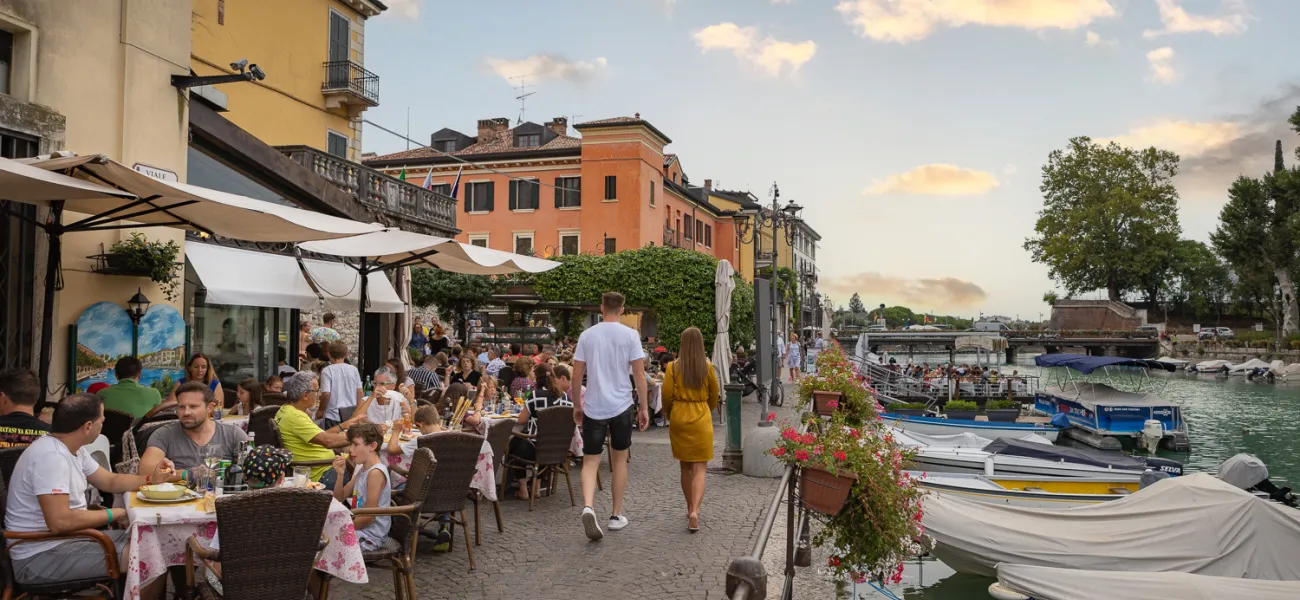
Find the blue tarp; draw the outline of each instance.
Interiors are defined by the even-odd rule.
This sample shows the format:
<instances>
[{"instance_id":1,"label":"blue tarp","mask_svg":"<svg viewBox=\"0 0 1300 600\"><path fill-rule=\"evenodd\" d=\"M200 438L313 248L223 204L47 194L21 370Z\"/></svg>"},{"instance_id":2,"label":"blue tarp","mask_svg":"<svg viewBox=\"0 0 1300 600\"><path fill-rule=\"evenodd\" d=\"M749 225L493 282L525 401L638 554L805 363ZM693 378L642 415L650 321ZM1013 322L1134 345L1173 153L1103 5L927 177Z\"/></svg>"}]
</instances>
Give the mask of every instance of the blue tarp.
<instances>
[{"instance_id":1,"label":"blue tarp","mask_svg":"<svg viewBox=\"0 0 1300 600\"><path fill-rule=\"evenodd\" d=\"M1139 367L1174 371L1173 366L1155 360L1118 357L1105 357L1074 354L1043 354L1035 358L1036 364L1041 367L1067 367L1088 375L1100 367L1117 366Z\"/></svg>"}]
</instances>

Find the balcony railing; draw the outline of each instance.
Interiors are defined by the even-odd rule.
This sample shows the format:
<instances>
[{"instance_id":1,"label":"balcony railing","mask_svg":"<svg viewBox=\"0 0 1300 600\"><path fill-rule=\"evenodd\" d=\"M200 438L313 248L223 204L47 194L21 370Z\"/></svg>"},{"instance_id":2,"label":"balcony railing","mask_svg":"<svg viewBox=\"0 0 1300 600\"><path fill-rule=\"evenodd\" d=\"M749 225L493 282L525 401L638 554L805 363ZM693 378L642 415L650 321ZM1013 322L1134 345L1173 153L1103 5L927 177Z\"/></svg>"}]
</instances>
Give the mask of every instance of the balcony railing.
<instances>
[{"instance_id":1,"label":"balcony railing","mask_svg":"<svg viewBox=\"0 0 1300 600\"><path fill-rule=\"evenodd\" d=\"M325 78L322 88L322 93L350 93L371 106L378 106L379 79L377 75L366 70L362 66L350 61L332 61L324 63Z\"/></svg>"},{"instance_id":2,"label":"balcony railing","mask_svg":"<svg viewBox=\"0 0 1300 600\"><path fill-rule=\"evenodd\" d=\"M456 200L452 198L397 179L365 166L306 146L282 146L277 149L296 162L308 168L337 187L352 194L365 206L384 214L413 222L427 229L426 233L451 237L456 231Z\"/></svg>"}]
</instances>

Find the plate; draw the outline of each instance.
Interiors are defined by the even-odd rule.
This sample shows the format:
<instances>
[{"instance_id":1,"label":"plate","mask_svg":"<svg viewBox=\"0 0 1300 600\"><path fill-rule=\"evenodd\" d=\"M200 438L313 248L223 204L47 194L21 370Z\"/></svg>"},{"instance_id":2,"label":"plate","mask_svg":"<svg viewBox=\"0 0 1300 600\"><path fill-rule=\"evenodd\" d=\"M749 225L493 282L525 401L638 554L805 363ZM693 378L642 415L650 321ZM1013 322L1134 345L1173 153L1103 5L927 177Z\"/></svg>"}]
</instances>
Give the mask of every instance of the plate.
<instances>
[{"instance_id":1,"label":"plate","mask_svg":"<svg viewBox=\"0 0 1300 600\"><path fill-rule=\"evenodd\" d=\"M167 500L158 500L147 498L141 491L137 491L136 498L142 501L155 504L175 504L189 502L202 497L202 496L196 493L191 490L187 490L185 494L175 499Z\"/></svg>"}]
</instances>

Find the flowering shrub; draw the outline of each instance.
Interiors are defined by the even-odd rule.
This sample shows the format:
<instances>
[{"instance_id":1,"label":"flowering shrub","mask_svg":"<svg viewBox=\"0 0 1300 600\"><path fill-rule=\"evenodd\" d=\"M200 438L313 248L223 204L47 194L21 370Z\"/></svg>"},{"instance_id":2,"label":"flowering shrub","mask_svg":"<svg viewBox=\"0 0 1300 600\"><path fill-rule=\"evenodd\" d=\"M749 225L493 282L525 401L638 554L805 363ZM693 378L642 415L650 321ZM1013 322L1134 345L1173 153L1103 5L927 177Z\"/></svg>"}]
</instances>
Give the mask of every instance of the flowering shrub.
<instances>
[{"instance_id":1,"label":"flowering shrub","mask_svg":"<svg viewBox=\"0 0 1300 600\"><path fill-rule=\"evenodd\" d=\"M799 396L799 406L801 410L809 405L814 391L840 392L842 396L838 406L840 412L844 412L850 423L862 423L876 418L875 402L870 389L856 374L847 356L838 344L832 344L828 349L820 353L816 361L817 372L803 376L800 380Z\"/></svg>"},{"instance_id":2,"label":"flowering shrub","mask_svg":"<svg viewBox=\"0 0 1300 600\"><path fill-rule=\"evenodd\" d=\"M891 434L875 418L860 422L851 421L851 415L837 411L829 421L813 420L806 434L789 427L784 428L777 443L769 452L781 461L806 469L818 469L842 475L852 474L857 477L845 506L840 513L828 519L814 537L815 545L829 548L832 555L827 563L840 575L861 583L868 577L897 584L901 579L903 561L919 552L923 530L921 524L921 490L913 478L903 472L903 466L911 457L911 452L895 443Z\"/></svg>"}]
</instances>

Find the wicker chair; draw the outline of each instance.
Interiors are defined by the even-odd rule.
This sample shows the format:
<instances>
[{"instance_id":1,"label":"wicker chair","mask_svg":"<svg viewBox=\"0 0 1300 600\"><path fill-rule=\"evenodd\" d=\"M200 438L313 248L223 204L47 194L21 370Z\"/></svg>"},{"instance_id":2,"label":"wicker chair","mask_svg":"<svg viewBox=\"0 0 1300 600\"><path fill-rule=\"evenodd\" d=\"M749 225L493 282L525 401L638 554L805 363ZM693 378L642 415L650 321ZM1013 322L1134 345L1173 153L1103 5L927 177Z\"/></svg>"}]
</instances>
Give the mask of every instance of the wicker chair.
<instances>
[{"instance_id":1,"label":"wicker chair","mask_svg":"<svg viewBox=\"0 0 1300 600\"><path fill-rule=\"evenodd\" d=\"M131 414L116 409L104 408L104 418L101 433L106 436L110 443L110 464L116 464L122 460L122 450L121 441L124 433L131 429L135 419Z\"/></svg>"},{"instance_id":2,"label":"wicker chair","mask_svg":"<svg viewBox=\"0 0 1300 600\"><path fill-rule=\"evenodd\" d=\"M279 437L275 427L274 418L280 409L280 405L269 405L253 409L248 422L248 432L253 438L256 445L272 445L279 446Z\"/></svg>"},{"instance_id":3,"label":"wicker chair","mask_svg":"<svg viewBox=\"0 0 1300 600\"><path fill-rule=\"evenodd\" d=\"M156 430L176 420L172 420L157 421L140 425L138 429L129 430L123 434L122 451L122 460L114 466L114 472L136 475L142 453L138 448L147 448L148 440Z\"/></svg>"},{"instance_id":4,"label":"wicker chair","mask_svg":"<svg viewBox=\"0 0 1300 600\"><path fill-rule=\"evenodd\" d=\"M262 396L262 400L263 406L279 406L288 403L288 399L285 394L278 392L265 392Z\"/></svg>"},{"instance_id":5,"label":"wicker chair","mask_svg":"<svg viewBox=\"0 0 1300 600\"><path fill-rule=\"evenodd\" d=\"M493 452L494 473L501 473L503 461L508 453L511 434L516 422L510 419L500 419L492 422L489 427L486 439ZM473 500L474 504L476 528L476 545L481 545L478 533L479 509L481 494L475 490ZM498 492L498 500L492 502L499 533L504 531L503 522L499 498L500 489Z\"/></svg>"},{"instance_id":6,"label":"wicker chair","mask_svg":"<svg viewBox=\"0 0 1300 600\"><path fill-rule=\"evenodd\" d=\"M461 432L444 432L420 436L417 447L430 449L437 461L433 484L429 488L422 505L420 526L424 533L432 535L436 532L425 529L431 523L437 523L438 517L447 516L453 525L458 525L462 528L471 571L476 569L464 508L470 497L471 486L483 441L482 436Z\"/></svg>"},{"instance_id":7,"label":"wicker chair","mask_svg":"<svg viewBox=\"0 0 1300 600\"><path fill-rule=\"evenodd\" d=\"M0 545L0 566L3 570L4 582L3 598L36 596L62 598L90 588L98 588L107 593L110 598L121 597L118 579L121 574L117 560L118 552L112 540L102 532L94 529L85 529L61 535L38 532L17 532L5 531L3 535L5 543ZM100 545L105 555L105 571L103 576L80 580L38 585L19 584L15 579L10 558L11 543L16 544L50 540L89 540ZM7 507L7 486L0 483L0 524L4 520Z\"/></svg>"},{"instance_id":8,"label":"wicker chair","mask_svg":"<svg viewBox=\"0 0 1300 600\"><path fill-rule=\"evenodd\" d=\"M200 598L256 598L260 600L302 600L306 595L316 555L325 547L327 540L321 537L332 497L328 492L294 488L273 488L245 492L220 498L216 502L217 519L221 524L221 547L218 551L205 548L192 536L188 541L186 552L186 583L192 590L197 582ZM195 582L196 557L206 561L221 561L220 592L205 579ZM267 525L273 523L274 531L270 532Z\"/></svg>"},{"instance_id":9,"label":"wicker chair","mask_svg":"<svg viewBox=\"0 0 1300 600\"><path fill-rule=\"evenodd\" d=\"M537 411L537 436L528 436L518 433L512 435L528 440L535 444L537 451L535 460L527 460L512 455L505 458L505 465L532 471L532 488L529 500L529 510L533 511L535 498L539 492L541 476L550 475L553 480L556 473L562 473L565 477L571 500L571 504L576 505L568 464L569 448L574 435L573 406L555 406Z\"/></svg>"},{"instance_id":10,"label":"wicker chair","mask_svg":"<svg viewBox=\"0 0 1300 600\"><path fill-rule=\"evenodd\" d=\"M27 446L9 447L0 450L0 474L6 487L10 484L12 476L18 461Z\"/></svg>"},{"instance_id":11,"label":"wicker chair","mask_svg":"<svg viewBox=\"0 0 1300 600\"><path fill-rule=\"evenodd\" d=\"M354 406L342 407L338 409L340 420L340 422L344 422L350 420L355 413L356 407L354 404Z\"/></svg>"},{"instance_id":12,"label":"wicker chair","mask_svg":"<svg viewBox=\"0 0 1300 600\"><path fill-rule=\"evenodd\" d=\"M396 495L394 505L388 508L363 508L352 510L353 517L365 515L392 517L388 540L381 549L362 553L367 566L393 571L394 577L394 590L396 600L415 600L414 564L419 531L418 525L424 499L433 483L433 476L437 465L432 452L426 448L418 448L414 454L409 472L404 473L407 478L406 487Z\"/></svg>"}]
</instances>

